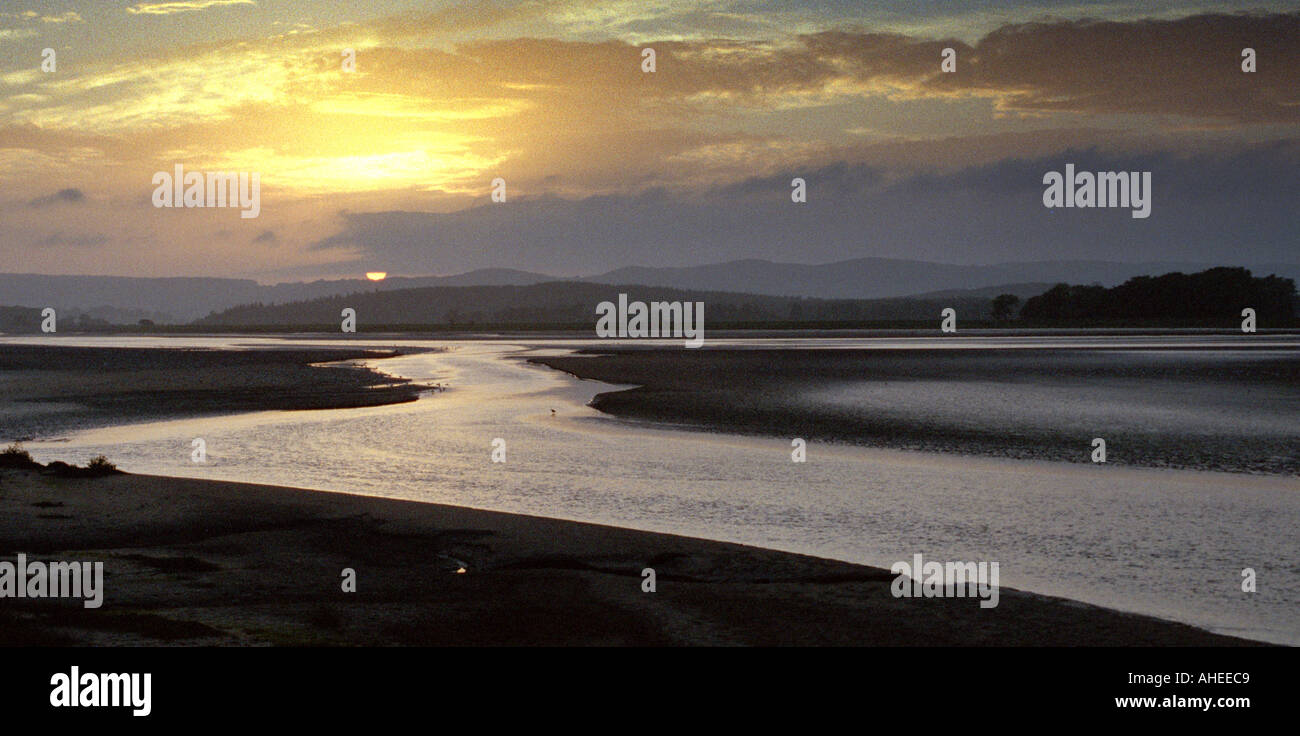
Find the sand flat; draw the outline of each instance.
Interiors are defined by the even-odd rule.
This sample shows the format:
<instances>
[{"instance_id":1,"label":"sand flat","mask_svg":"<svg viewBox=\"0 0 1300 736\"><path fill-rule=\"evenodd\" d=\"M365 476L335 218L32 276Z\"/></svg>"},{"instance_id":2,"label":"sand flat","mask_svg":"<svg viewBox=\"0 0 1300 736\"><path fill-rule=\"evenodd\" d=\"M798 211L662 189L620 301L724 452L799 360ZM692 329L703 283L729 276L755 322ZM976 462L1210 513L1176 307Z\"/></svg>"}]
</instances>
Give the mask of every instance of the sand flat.
<instances>
[{"instance_id":1,"label":"sand flat","mask_svg":"<svg viewBox=\"0 0 1300 736\"><path fill-rule=\"evenodd\" d=\"M889 571L824 559L684 537L451 506L268 486L139 475L119 475L95 479L59 478L33 471L0 470L0 555L11 561L19 551L34 559L101 560L106 564L105 605L85 611L78 601L0 599L0 642L9 645L759 645L1239 645L1251 643L1178 624L1003 588L998 608L980 610L977 599L902 599L891 596ZM344 567L357 571L357 593L344 593L340 584ZM642 592L641 570L656 569L657 592Z\"/></svg>"}]
</instances>

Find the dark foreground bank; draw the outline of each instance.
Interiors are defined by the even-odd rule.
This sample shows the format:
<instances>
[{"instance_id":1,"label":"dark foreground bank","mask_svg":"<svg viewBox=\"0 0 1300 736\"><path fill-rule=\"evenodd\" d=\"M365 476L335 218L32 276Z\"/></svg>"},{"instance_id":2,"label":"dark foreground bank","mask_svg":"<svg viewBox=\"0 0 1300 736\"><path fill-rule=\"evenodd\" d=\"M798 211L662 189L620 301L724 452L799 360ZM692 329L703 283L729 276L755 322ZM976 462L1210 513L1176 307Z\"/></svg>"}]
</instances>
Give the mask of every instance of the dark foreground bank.
<instances>
[{"instance_id":1,"label":"dark foreground bank","mask_svg":"<svg viewBox=\"0 0 1300 736\"><path fill-rule=\"evenodd\" d=\"M0 470L0 560L103 561L105 576L102 608L85 609L78 600L0 599L0 643L8 645L569 645L1234 646L1254 643L1169 622L1003 588L998 607L983 610L973 598L895 598L889 591L893 576L885 570L758 548L618 528L447 506L264 486L139 475L69 478L31 470ZM655 592L643 591L645 568L655 570ZM355 574L355 593L342 590L348 570Z\"/></svg>"}]
</instances>

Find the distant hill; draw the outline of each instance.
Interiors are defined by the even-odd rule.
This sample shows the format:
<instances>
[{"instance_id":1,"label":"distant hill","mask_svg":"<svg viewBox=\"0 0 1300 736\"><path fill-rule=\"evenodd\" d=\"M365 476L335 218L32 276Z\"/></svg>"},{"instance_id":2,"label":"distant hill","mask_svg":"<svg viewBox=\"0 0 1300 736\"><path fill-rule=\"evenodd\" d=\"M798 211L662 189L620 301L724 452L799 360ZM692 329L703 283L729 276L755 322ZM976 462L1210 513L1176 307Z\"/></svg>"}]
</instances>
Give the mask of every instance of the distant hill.
<instances>
[{"instance_id":1,"label":"distant hill","mask_svg":"<svg viewBox=\"0 0 1300 736\"><path fill-rule=\"evenodd\" d=\"M509 269L497 268L493 269L482 269L450 276L390 277L378 282L361 279L320 280L309 282L289 282L260 287L259 296L255 301L267 303L281 303L365 291L389 291L402 289L441 286L469 286L526 285L557 280L554 276Z\"/></svg>"},{"instance_id":2,"label":"distant hill","mask_svg":"<svg viewBox=\"0 0 1300 736\"><path fill-rule=\"evenodd\" d=\"M12 306L0 306L0 333L25 334L40 333L44 321L43 310L39 308ZM87 313L74 310L60 310L56 308L55 323L56 330L96 330L110 327L112 323L107 320L91 316Z\"/></svg>"},{"instance_id":3,"label":"distant hill","mask_svg":"<svg viewBox=\"0 0 1300 736\"><path fill-rule=\"evenodd\" d=\"M1121 263L1102 261L1048 261L969 266L897 259L867 258L815 265L746 260L700 266L656 268L631 267L569 280L603 284L630 284L686 290L837 299L877 299L902 297L939 298L948 294L969 296L966 291L1000 289L1025 297L1032 295L1000 285L1048 285L1058 283L1115 285L1135 276L1204 270L1216 264L1176 263ZM54 306L62 314L80 314L121 324L133 324L142 318L161 323L184 323L242 304L280 304L360 292L382 292L425 287L526 286L566 279L550 275L507 269L485 269L449 276L391 277L377 283L358 278L262 285L252 280L216 278L150 278L0 274L0 304L30 307ZM1300 279L1300 264L1264 264L1248 266L1256 273Z\"/></svg>"},{"instance_id":4,"label":"distant hill","mask_svg":"<svg viewBox=\"0 0 1300 736\"><path fill-rule=\"evenodd\" d=\"M885 298L955 290L967 290L1003 284L1064 282L1113 286L1135 276L1161 274L1175 271L1196 272L1221 264L1170 262L1128 263L1083 260L1003 263L991 265L959 265L884 258L862 258L817 265L782 263L760 260L743 260L704 266L673 268L626 267L581 280L602 283L631 283L687 289L705 289L777 295L794 295L830 298ZM1300 264L1264 264L1250 266L1255 273L1300 278Z\"/></svg>"},{"instance_id":5,"label":"distant hill","mask_svg":"<svg viewBox=\"0 0 1300 736\"><path fill-rule=\"evenodd\" d=\"M70 276L27 274L0 274L0 303L30 307L54 307L61 313L83 313L119 324L130 324L144 318L159 322L186 323L215 311L246 303L281 303L366 290L392 290L424 286L446 285L525 284L553 280L550 276L506 269L485 269L464 274L442 277L390 278L380 282L372 282L362 278L312 281L262 285L253 280L193 277L144 278L101 276Z\"/></svg>"},{"instance_id":6,"label":"distant hill","mask_svg":"<svg viewBox=\"0 0 1300 736\"><path fill-rule=\"evenodd\" d=\"M0 332L13 333L35 333L40 331L41 315L41 309L11 306L0 306Z\"/></svg>"},{"instance_id":7,"label":"distant hill","mask_svg":"<svg viewBox=\"0 0 1300 736\"><path fill-rule=\"evenodd\" d=\"M903 299L925 301L951 299L965 300L976 299L985 299L989 300L1001 294L1011 294L1018 297L1022 300L1041 294L1056 284L1046 282L1007 284L970 289L950 289L909 295Z\"/></svg>"},{"instance_id":8,"label":"distant hill","mask_svg":"<svg viewBox=\"0 0 1300 736\"><path fill-rule=\"evenodd\" d=\"M247 304L210 315L195 324L206 327L281 327L337 329L342 309L353 308L362 327L415 327L507 328L533 325L594 326L597 303L616 300L624 292L630 301L704 301L706 325L813 324L845 326L871 322L936 320L945 307L955 308L962 321L990 320L993 297L1008 293L1022 298L1021 318L1025 324L1174 325L1224 326L1238 322L1242 308L1255 308L1262 327L1293 326L1297 302L1294 280L1275 276L1255 277L1246 269L1221 267L1190 274L1175 272L1154 277L1139 276L1114 287L1014 283L969 290L951 290L887 299L819 299L634 285L611 285L572 281L557 281L521 286L428 287L387 291L370 291L277 305Z\"/></svg>"},{"instance_id":9,"label":"distant hill","mask_svg":"<svg viewBox=\"0 0 1300 736\"><path fill-rule=\"evenodd\" d=\"M38 308L53 307L60 313L87 312L96 317L95 308L106 308L134 314L152 314L159 319L168 318L175 321L188 321L218 309L259 299L261 286L254 281L216 278L143 278L100 276L75 276L24 274L0 274L0 304ZM138 317L125 320L134 322Z\"/></svg>"},{"instance_id":10,"label":"distant hill","mask_svg":"<svg viewBox=\"0 0 1300 736\"><path fill-rule=\"evenodd\" d=\"M629 301L704 301L706 325L785 322L808 323L887 321L900 320L938 320L942 308L955 307L964 319L980 320L989 318L990 298L983 292L972 295L956 293L940 297L869 300L830 300L710 291L696 291L637 285L612 285L562 281L520 286L431 287L378 292L371 291L278 305L251 304L225 310L197 321L195 325L210 327L320 327L337 330L343 308L355 308L360 326L458 326L593 325L596 319L595 306L602 301L616 302L620 293L627 293Z\"/></svg>"}]
</instances>

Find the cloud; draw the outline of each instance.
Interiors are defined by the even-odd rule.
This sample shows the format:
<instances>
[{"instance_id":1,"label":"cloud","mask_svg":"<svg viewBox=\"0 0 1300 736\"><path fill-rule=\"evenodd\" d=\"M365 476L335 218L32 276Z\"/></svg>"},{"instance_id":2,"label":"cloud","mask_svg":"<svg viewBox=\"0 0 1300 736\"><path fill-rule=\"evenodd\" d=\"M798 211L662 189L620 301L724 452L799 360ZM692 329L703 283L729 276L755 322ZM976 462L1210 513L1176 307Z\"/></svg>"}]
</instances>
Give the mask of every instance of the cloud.
<instances>
[{"instance_id":1,"label":"cloud","mask_svg":"<svg viewBox=\"0 0 1300 736\"><path fill-rule=\"evenodd\" d=\"M730 196L767 195L787 200L792 190L792 181L795 177L804 178L807 185L814 181L820 196L839 198L861 194L884 183L886 173L880 168L863 164L854 165L843 161L809 172L783 172L770 176L749 178L722 188L718 194Z\"/></svg>"},{"instance_id":2,"label":"cloud","mask_svg":"<svg viewBox=\"0 0 1300 736\"><path fill-rule=\"evenodd\" d=\"M85 195L80 189L72 188L65 188L52 194L36 198L29 202L29 206L34 207L43 207L55 204L79 204L85 201Z\"/></svg>"},{"instance_id":3,"label":"cloud","mask_svg":"<svg viewBox=\"0 0 1300 736\"><path fill-rule=\"evenodd\" d=\"M502 265L563 275L587 275L627 265L685 266L747 258L813 263L872 256L969 263L1027 260L1180 260L1240 263L1294 261L1293 243L1300 221L1293 199L1300 188L1300 139L1224 153L1125 152L1082 149L890 180L868 165L839 164L805 172L790 171L690 197L658 189L637 194L564 199L553 197L526 198L449 213L403 212L342 213L342 231L316 242L311 249L353 256L355 265L380 265L391 271L449 273ZM1127 210L1049 210L1042 205L1042 174L1070 163L1091 171L1152 171L1152 217L1133 220ZM789 182L795 174L808 180L808 202L792 203Z\"/></svg>"},{"instance_id":4,"label":"cloud","mask_svg":"<svg viewBox=\"0 0 1300 736\"><path fill-rule=\"evenodd\" d=\"M131 250L146 233L177 244L219 242L231 256L213 269L312 268L348 258L392 258L391 272L445 271L515 263L514 247L533 270L577 273L654 259L700 262L746 256L828 261L850 254L909 255L922 250L942 261L1112 248L1101 236L1127 237L1099 212L1097 244L1080 235L1087 212L1047 221L1038 200L1042 168L1066 151L1084 163L1137 165L1156 172L1156 221L1192 200L1192 185L1212 191L1220 175L1233 182L1185 221L1220 215L1200 233L1176 223L1189 248L1222 249L1228 222L1241 225L1245 249L1277 251L1294 240L1294 188L1242 197L1264 186L1232 175L1231 165L1255 165L1234 153L1241 144L1300 137L1300 13L1175 16L1193 6L1088 6L1112 21L1056 20L989 27L988 14L928 2L914 14L959 19L936 24L870 24L882 11L853 0L834 0L825 18L799 4L722 0L686 12L669 0L620 0L615 7L567 1L452 5L444 11L371 18L371 11L317 18L303 34L267 22L259 31L214 25L212 35L168 23L125 23L139 35L120 49L106 42L51 75L28 65L0 75L0 185L5 201L35 220L57 221L60 210L27 209L68 201L48 194L71 181L94 181L97 198L76 212L115 236L114 269L189 269L180 247ZM277 206L255 230L211 239L223 221L155 212L149 203L150 176L178 163L191 170L257 171ZM218 3L130 1L135 15L198 11ZM1018 17L1083 13L1072 0L1041 0ZM803 210L789 210L790 178L806 178L811 199ZM481 206L498 175L509 183L508 206ZM1183 243L1144 233L1134 249L1177 251ZM280 231L319 245L314 251L269 247ZM641 47L656 48L658 72L641 73ZM1240 48L1258 52L1258 72L1241 73ZM341 48L357 49L357 74L342 73ZM957 50L957 73L940 72L941 50ZM57 253L40 267L71 268L74 260ZM753 7L745 20L728 26L726 14ZM168 229L132 230L142 216ZM0 257L27 264L27 253L7 253L0 241ZM349 209L336 223L314 214ZM662 32L698 22L699 32ZM803 20L777 24L787 9Z\"/></svg>"},{"instance_id":5,"label":"cloud","mask_svg":"<svg viewBox=\"0 0 1300 736\"><path fill-rule=\"evenodd\" d=\"M76 11L68 11L58 15L49 15L40 17L41 21L47 23L81 23L85 21L81 17Z\"/></svg>"},{"instance_id":6,"label":"cloud","mask_svg":"<svg viewBox=\"0 0 1300 736\"><path fill-rule=\"evenodd\" d=\"M800 35L793 39L646 41L657 53L658 72L647 76L631 61L639 57L640 47L619 41L572 42L522 38L465 43L451 53L398 55L376 50L385 70L397 75L412 72L411 66L436 70L435 78L539 100L603 103L632 112L648 110L647 101L671 101L682 107L658 110L662 115L727 107L738 113L750 107L817 106L836 100L873 98L950 100L973 96L989 99L1003 112L1174 115L1242 123L1300 121L1300 91L1295 71L1300 65L1300 14L1205 14L1181 19L1114 22L1067 20L1002 26L971 45L955 40L837 29ZM1255 73L1242 72L1240 52L1253 47L1260 61ZM941 72L941 52L947 47L957 52L957 73Z\"/></svg>"},{"instance_id":7,"label":"cloud","mask_svg":"<svg viewBox=\"0 0 1300 736\"><path fill-rule=\"evenodd\" d=\"M126 9L130 14L165 15L184 12L199 11L214 7L238 5L256 5L255 0L179 0L171 2L149 3L140 3Z\"/></svg>"},{"instance_id":8,"label":"cloud","mask_svg":"<svg viewBox=\"0 0 1300 736\"><path fill-rule=\"evenodd\" d=\"M0 41L15 40L35 37L39 35L37 31L29 29L14 29L0 28Z\"/></svg>"},{"instance_id":9,"label":"cloud","mask_svg":"<svg viewBox=\"0 0 1300 736\"><path fill-rule=\"evenodd\" d=\"M1300 15L1208 15L1182 19L1122 22L1062 21L1005 26L974 42L842 29L758 39L660 40L656 74L640 72L640 47L620 40L586 41L529 38L488 38L436 46L420 45L458 28L526 12L493 6L478 19L448 12L377 20L313 33L179 47L160 56L82 67L68 74L13 77L25 87L0 101L10 125L0 135L27 138L38 151L78 137L104 152L105 162L152 159L169 150L195 152L208 167L259 170L266 185L303 193L418 190L474 195L496 176L506 177L514 192L574 196L662 187L724 186L760 173L846 160L866 142L916 136L930 140L1045 127L1094 127L1071 142L1086 146L1133 128L1166 135L1209 124L1225 136L1261 123L1300 123L1300 45L1284 42L1300 34ZM341 74L338 49L344 42L358 45L360 74ZM1247 43L1259 53L1259 72L1242 74L1236 52ZM957 49L957 74L940 72L940 51ZM24 170L0 160L0 179L21 179ZM245 133L235 140L228 134L233 120Z\"/></svg>"},{"instance_id":10,"label":"cloud","mask_svg":"<svg viewBox=\"0 0 1300 736\"><path fill-rule=\"evenodd\" d=\"M263 243L274 244L278 239L277 235L272 230L264 230L254 238L251 242L256 243Z\"/></svg>"},{"instance_id":11,"label":"cloud","mask_svg":"<svg viewBox=\"0 0 1300 736\"><path fill-rule=\"evenodd\" d=\"M45 247L55 247L88 248L104 244L110 240L107 236L100 234L78 234L66 235L62 233L54 233L39 240L38 245Z\"/></svg>"},{"instance_id":12,"label":"cloud","mask_svg":"<svg viewBox=\"0 0 1300 736\"><path fill-rule=\"evenodd\" d=\"M966 90L996 94L1001 109L1044 112L1069 111L1097 113L1176 115L1213 118L1240 123L1300 122L1300 86L1296 82L1296 71L1300 66L1300 13L1260 15L1242 13L1233 15L1207 14L1173 20L1145 20L1121 22L1082 20L1005 26L980 39L964 67L959 53L959 73L931 77L924 86L928 90ZM1256 73L1242 72L1242 49L1253 48L1259 59Z\"/></svg>"}]
</instances>

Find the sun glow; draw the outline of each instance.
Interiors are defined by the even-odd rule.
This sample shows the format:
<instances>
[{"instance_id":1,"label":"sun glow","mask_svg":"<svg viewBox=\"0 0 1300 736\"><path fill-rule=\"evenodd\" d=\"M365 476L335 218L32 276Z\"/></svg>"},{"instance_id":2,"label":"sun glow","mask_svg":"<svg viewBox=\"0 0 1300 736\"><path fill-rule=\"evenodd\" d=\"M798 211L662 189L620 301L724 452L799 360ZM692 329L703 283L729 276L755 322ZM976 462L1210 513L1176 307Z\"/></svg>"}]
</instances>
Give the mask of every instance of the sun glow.
<instances>
[{"instance_id":1,"label":"sun glow","mask_svg":"<svg viewBox=\"0 0 1300 736\"><path fill-rule=\"evenodd\" d=\"M384 280L388 274L386 272L375 271L366 273L366 278L372 281L378 282Z\"/></svg>"}]
</instances>

